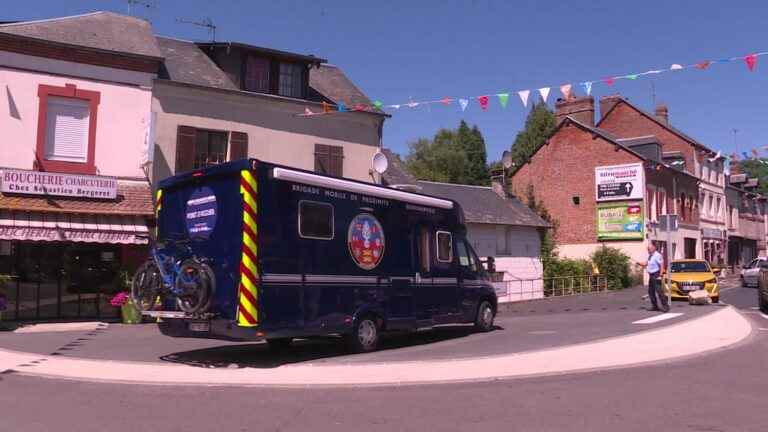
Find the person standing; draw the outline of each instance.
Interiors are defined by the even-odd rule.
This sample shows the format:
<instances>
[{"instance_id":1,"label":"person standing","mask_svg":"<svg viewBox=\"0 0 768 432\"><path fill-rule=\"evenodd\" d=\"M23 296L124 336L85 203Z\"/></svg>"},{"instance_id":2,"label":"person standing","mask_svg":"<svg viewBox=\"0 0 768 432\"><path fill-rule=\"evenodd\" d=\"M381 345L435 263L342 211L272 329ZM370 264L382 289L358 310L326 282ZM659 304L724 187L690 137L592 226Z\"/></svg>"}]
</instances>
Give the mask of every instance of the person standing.
<instances>
[{"instance_id":1,"label":"person standing","mask_svg":"<svg viewBox=\"0 0 768 432\"><path fill-rule=\"evenodd\" d=\"M646 269L649 277L648 284L648 293L652 306L651 310L668 312L670 308L668 303L668 299L664 292L660 278L663 265L663 257L657 250L655 245L652 243L647 246L648 258L646 262L638 264ZM658 299L661 303L661 308L660 310Z\"/></svg>"}]
</instances>

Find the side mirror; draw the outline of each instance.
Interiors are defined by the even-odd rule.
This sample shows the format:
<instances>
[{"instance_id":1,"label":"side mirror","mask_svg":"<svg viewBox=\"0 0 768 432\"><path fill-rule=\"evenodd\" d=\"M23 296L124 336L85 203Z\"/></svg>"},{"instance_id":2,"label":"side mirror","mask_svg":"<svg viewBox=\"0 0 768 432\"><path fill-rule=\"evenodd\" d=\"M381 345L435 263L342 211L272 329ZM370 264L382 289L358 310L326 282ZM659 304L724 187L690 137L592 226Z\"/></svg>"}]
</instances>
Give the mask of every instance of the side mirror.
<instances>
[{"instance_id":1,"label":"side mirror","mask_svg":"<svg viewBox=\"0 0 768 432\"><path fill-rule=\"evenodd\" d=\"M486 267L487 272L491 273L495 273L496 272L495 259L494 257L487 257L485 261Z\"/></svg>"}]
</instances>

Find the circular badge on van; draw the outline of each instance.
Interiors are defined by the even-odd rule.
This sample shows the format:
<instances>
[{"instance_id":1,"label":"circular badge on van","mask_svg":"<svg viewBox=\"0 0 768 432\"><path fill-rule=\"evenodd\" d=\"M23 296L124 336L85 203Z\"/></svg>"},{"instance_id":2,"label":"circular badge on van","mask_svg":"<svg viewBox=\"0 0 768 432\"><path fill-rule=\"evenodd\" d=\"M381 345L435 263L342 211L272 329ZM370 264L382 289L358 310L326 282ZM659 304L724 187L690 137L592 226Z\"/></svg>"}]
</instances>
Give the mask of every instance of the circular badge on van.
<instances>
[{"instance_id":1,"label":"circular badge on van","mask_svg":"<svg viewBox=\"0 0 768 432\"><path fill-rule=\"evenodd\" d=\"M349 225L348 234L348 245L349 251L354 262L361 268L365 270L370 270L377 267L383 257L385 246L385 235L381 225L377 219L372 215L367 213L361 213L354 217Z\"/></svg>"},{"instance_id":2,"label":"circular badge on van","mask_svg":"<svg viewBox=\"0 0 768 432\"><path fill-rule=\"evenodd\" d=\"M215 228L217 217L217 201L214 192L208 187L203 187L194 190L186 204L185 220L188 233L191 239L197 239L201 240L208 239Z\"/></svg>"}]
</instances>

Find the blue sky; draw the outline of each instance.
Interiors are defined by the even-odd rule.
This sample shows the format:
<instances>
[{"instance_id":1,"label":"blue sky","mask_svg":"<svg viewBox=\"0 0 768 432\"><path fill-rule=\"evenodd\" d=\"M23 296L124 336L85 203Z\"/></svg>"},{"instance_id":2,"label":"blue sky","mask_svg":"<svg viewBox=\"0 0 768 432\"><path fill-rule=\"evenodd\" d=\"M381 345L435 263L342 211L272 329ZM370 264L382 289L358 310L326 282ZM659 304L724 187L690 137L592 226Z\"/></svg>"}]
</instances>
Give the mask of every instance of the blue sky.
<instances>
[{"instance_id":1,"label":"blue sky","mask_svg":"<svg viewBox=\"0 0 768 432\"><path fill-rule=\"evenodd\" d=\"M218 27L217 40L232 40L291 51L318 55L343 68L353 81L372 98L390 104L419 100L482 95L551 86L550 107L558 95L557 85L667 67L674 63L687 64L768 50L766 22L768 3L762 1L612 1L592 0L588 2L550 1L435 0L370 2L362 1L150 0L157 8L134 7L134 14L151 20L157 34L202 41L209 37L204 29L180 23L176 19L198 20L209 16ZM657 101L668 103L671 123L711 147L729 153L735 150L732 130L736 128L739 152L768 145L768 56L762 56L752 74L741 62L654 76ZM481 111L475 100L464 113L456 104L396 110L385 126L384 145L404 154L408 143L420 137L431 137L440 127L455 127L462 118L479 126L485 136L490 159L498 159L522 127L527 111L513 94L505 110L492 98L489 111ZM27 0L3 2L1 20L37 19L103 10L126 13L126 0ZM596 82L592 93L597 97L618 92L652 112L651 79L643 78L633 81L622 80L610 87Z\"/></svg>"}]
</instances>

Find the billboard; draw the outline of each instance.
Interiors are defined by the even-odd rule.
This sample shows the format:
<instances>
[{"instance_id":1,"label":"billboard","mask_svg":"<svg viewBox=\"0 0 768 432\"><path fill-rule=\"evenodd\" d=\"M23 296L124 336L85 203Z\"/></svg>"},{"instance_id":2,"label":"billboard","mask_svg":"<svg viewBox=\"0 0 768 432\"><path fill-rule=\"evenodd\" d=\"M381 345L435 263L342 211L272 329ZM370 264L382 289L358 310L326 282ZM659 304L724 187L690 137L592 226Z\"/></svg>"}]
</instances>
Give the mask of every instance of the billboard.
<instances>
[{"instance_id":1,"label":"billboard","mask_svg":"<svg viewBox=\"0 0 768 432\"><path fill-rule=\"evenodd\" d=\"M620 200L624 200L643 199L644 183L644 171L642 163L595 167L595 176L596 198L598 202Z\"/></svg>"},{"instance_id":2,"label":"billboard","mask_svg":"<svg viewBox=\"0 0 768 432\"><path fill-rule=\"evenodd\" d=\"M598 240L642 240L644 237L644 228L642 202L621 202L597 204L597 234Z\"/></svg>"}]
</instances>

